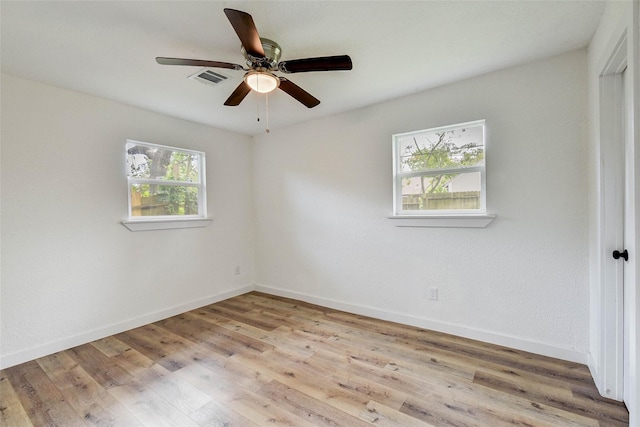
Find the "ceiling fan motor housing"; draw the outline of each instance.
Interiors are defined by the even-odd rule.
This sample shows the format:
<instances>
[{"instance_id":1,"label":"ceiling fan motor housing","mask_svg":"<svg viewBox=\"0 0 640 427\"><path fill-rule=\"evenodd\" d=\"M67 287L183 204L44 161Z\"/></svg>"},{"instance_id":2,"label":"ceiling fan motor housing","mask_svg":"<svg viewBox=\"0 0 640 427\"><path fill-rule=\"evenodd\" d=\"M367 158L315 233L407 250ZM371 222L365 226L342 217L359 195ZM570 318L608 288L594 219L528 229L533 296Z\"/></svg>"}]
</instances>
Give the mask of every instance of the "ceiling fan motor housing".
<instances>
[{"instance_id":1,"label":"ceiling fan motor housing","mask_svg":"<svg viewBox=\"0 0 640 427\"><path fill-rule=\"evenodd\" d=\"M243 46L241 51L245 58L247 66L251 68L264 68L268 70L277 69L277 65L280 59L282 51L279 44L269 39L264 38L260 38L265 55L264 57L254 57L246 52Z\"/></svg>"}]
</instances>

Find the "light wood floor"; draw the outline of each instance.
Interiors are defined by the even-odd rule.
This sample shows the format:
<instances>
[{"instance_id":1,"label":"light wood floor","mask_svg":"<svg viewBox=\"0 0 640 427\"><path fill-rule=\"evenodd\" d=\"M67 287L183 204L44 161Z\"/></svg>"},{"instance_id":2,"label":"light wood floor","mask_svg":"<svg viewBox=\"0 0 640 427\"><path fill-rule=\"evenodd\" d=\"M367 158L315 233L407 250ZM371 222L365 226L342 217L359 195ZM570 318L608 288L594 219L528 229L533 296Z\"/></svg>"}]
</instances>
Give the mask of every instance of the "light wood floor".
<instances>
[{"instance_id":1,"label":"light wood floor","mask_svg":"<svg viewBox=\"0 0 640 427\"><path fill-rule=\"evenodd\" d=\"M0 426L145 426L149 427L230 426L528 426L628 426L628 414L623 404L600 398L585 366L451 336L349 314L304 303L254 292L17 366L0 371Z\"/></svg>"}]
</instances>

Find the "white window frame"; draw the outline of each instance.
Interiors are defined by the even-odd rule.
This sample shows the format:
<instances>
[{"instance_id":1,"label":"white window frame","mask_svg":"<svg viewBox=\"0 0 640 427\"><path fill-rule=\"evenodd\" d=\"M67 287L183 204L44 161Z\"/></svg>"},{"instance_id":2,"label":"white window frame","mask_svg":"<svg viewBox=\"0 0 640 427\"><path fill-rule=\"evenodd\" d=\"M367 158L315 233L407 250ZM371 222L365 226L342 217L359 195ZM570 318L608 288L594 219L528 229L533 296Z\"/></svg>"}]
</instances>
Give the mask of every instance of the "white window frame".
<instances>
[{"instance_id":1,"label":"white window frame","mask_svg":"<svg viewBox=\"0 0 640 427\"><path fill-rule=\"evenodd\" d=\"M413 227L486 227L496 216L487 214L486 199L486 158L487 152L486 121L485 119L397 134L392 135L393 169L393 214L389 218L394 220L395 226ZM400 172L401 158L400 141L404 138L434 132L443 132L482 125L484 158L482 165L440 169L426 169L417 171L405 172ZM435 210L406 210L402 208L402 179L420 176L432 176L445 174L480 172L481 178L480 205L479 209Z\"/></svg>"},{"instance_id":2,"label":"white window frame","mask_svg":"<svg viewBox=\"0 0 640 427\"><path fill-rule=\"evenodd\" d=\"M127 162L128 150L132 145L143 146L184 153L198 155L199 160L198 175L198 182L131 177L127 169L128 220L122 220L123 225L132 231L143 231L161 229L188 228L197 227L205 227L212 221L207 216L206 183L206 156L204 152L178 147L157 144L127 139L125 146L125 165ZM167 215L145 216L132 216L131 189L132 184L145 184L169 186L187 186L197 188L198 208L198 213L190 215Z\"/></svg>"}]
</instances>

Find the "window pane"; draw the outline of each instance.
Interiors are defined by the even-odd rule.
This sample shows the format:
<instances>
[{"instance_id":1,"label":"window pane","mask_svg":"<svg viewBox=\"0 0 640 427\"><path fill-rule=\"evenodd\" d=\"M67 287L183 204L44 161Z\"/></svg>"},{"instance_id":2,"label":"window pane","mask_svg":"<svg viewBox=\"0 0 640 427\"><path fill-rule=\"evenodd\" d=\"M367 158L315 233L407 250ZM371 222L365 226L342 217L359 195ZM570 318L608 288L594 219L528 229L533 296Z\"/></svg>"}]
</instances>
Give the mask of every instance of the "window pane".
<instances>
[{"instance_id":1,"label":"window pane","mask_svg":"<svg viewBox=\"0 0 640 427\"><path fill-rule=\"evenodd\" d=\"M476 172L466 173L420 176L409 178L402 178L402 210L449 210L472 209L480 209L481 187L481 172Z\"/></svg>"},{"instance_id":2,"label":"window pane","mask_svg":"<svg viewBox=\"0 0 640 427\"><path fill-rule=\"evenodd\" d=\"M156 185L146 184L131 184L131 217L148 216L169 216L198 215L198 187L192 186Z\"/></svg>"},{"instance_id":3,"label":"window pane","mask_svg":"<svg viewBox=\"0 0 640 427\"><path fill-rule=\"evenodd\" d=\"M474 126L450 129L437 129L409 135L400 136L397 141L399 158L400 172L409 172L433 169L456 168L480 165L484 164L484 152L483 125L474 125Z\"/></svg>"},{"instance_id":4,"label":"window pane","mask_svg":"<svg viewBox=\"0 0 640 427\"><path fill-rule=\"evenodd\" d=\"M196 153L186 152L159 147L150 146L138 144L128 144L127 149L127 169L129 177L138 178L155 179L188 182L199 182L200 155Z\"/></svg>"}]
</instances>

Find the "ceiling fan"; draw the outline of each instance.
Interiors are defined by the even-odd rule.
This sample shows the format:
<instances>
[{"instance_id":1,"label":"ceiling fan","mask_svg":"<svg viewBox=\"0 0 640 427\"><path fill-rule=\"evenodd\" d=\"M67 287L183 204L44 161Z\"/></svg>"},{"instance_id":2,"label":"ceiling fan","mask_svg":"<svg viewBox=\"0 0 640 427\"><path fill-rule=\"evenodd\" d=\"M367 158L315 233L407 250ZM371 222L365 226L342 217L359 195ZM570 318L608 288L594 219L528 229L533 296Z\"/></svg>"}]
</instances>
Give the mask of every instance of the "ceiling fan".
<instances>
[{"instance_id":1,"label":"ceiling fan","mask_svg":"<svg viewBox=\"0 0 640 427\"><path fill-rule=\"evenodd\" d=\"M251 15L242 11L226 8L224 12L241 41L242 49L248 68L238 64L224 62L204 60L160 57L155 58L158 63L164 65L176 65L221 68L246 71L243 80L223 104L227 106L238 106L252 89L260 93L267 93L279 88L309 108L316 106L321 102L310 94L286 78L275 75L274 72L291 73L322 71L352 70L352 59L347 55L307 58L283 61L279 62L281 55L281 48L275 41L260 37Z\"/></svg>"}]
</instances>

